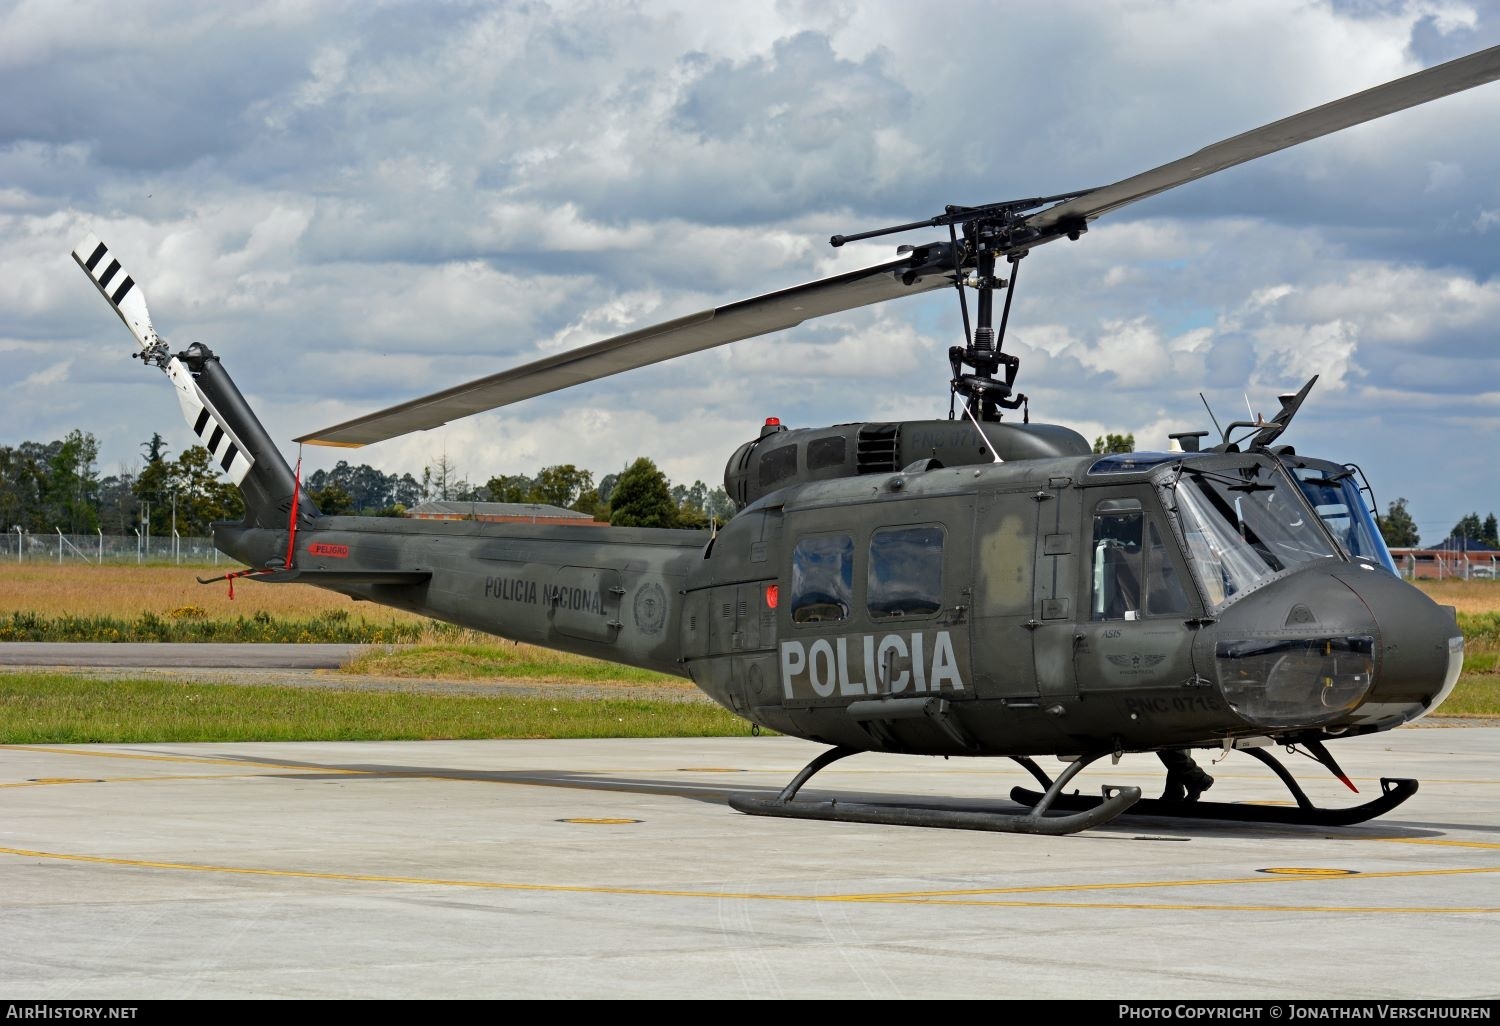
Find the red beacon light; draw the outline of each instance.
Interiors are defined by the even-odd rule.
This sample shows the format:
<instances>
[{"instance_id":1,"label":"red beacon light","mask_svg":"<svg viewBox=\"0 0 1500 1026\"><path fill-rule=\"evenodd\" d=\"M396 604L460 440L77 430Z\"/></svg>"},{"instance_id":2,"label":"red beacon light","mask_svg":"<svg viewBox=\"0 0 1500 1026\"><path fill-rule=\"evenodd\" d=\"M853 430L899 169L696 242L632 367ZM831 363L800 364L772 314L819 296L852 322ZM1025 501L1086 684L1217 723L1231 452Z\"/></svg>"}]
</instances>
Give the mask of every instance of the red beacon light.
<instances>
[{"instance_id":1,"label":"red beacon light","mask_svg":"<svg viewBox=\"0 0 1500 1026\"><path fill-rule=\"evenodd\" d=\"M787 430L781 423L779 417L772 416L767 417L761 431L761 437L774 433Z\"/></svg>"},{"instance_id":2,"label":"red beacon light","mask_svg":"<svg viewBox=\"0 0 1500 1026\"><path fill-rule=\"evenodd\" d=\"M777 609L779 598L779 585L774 583L768 585L765 590L765 599L767 607L771 609Z\"/></svg>"}]
</instances>

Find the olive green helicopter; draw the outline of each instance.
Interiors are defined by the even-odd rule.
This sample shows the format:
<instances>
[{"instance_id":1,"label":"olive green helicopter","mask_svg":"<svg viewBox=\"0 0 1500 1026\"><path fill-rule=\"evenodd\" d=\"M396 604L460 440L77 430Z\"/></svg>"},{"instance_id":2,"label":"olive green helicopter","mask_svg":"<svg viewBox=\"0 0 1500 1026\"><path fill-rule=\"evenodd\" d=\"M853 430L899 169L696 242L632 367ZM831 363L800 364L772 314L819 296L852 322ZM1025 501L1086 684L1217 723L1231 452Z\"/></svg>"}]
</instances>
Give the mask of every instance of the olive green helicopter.
<instances>
[{"instance_id":1,"label":"olive green helicopter","mask_svg":"<svg viewBox=\"0 0 1500 1026\"><path fill-rule=\"evenodd\" d=\"M832 238L831 245L924 229L943 230L882 262L622 334L296 438L302 444L358 447L636 368L785 329L825 315L948 288L958 295L964 342L952 348L948 418L795 428L769 421L728 459L724 486L739 509L720 530L708 531L351 517L322 514L216 357L202 342L175 353L154 329L141 288L93 234L72 255L136 337L140 359L168 374L190 428L244 497L244 519L213 525L214 544L245 568L212 580L304 583L519 641L683 676L750 724L825 746L780 793L734 793L730 807L754 815L1067 835L1131 814L1329 826L1366 822L1414 795L1417 780L1382 778L1379 793L1346 808L1316 805L1271 749L1305 756L1355 789L1327 748L1333 741L1392 729L1432 713L1456 685L1464 653L1455 613L1400 577L1377 527L1369 484L1355 464L1300 453L1281 440L1317 378L1281 398L1277 414L1174 435L1165 451L1100 454L1070 427L1032 422L1005 339L1020 262L1039 246L1082 237L1101 215L1253 159L1500 78L1500 46L1418 72L1207 146L1181 159L1099 188L974 206L951 206L930 219ZM802 786L831 762L863 752L1011 758L1037 781L991 806L873 796L798 798ZM1068 789L1086 767L1130 753L1244 752L1276 775L1294 801L1237 804L1197 798L1202 785L1146 799L1137 784L1102 784L1095 795ZM1064 765L1054 776L1035 761L1046 755Z\"/></svg>"}]
</instances>

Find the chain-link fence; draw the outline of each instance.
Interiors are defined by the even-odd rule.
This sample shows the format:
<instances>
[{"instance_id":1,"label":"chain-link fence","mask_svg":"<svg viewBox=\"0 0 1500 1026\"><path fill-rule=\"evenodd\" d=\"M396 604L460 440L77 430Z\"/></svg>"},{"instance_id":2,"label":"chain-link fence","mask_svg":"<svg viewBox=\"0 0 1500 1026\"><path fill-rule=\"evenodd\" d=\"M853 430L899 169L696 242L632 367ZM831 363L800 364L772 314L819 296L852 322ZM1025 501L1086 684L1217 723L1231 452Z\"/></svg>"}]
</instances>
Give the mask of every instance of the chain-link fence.
<instances>
[{"instance_id":1,"label":"chain-link fence","mask_svg":"<svg viewBox=\"0 0 1500 1026\"><path fill-rule=\"evenodd\" d=\"M7 562L100 563L172 563L217 565L220 561L233 562L217 551L208 537L114 535L99 533L92 535L70 534L58 531L50 533L30 532L12 527L0 539L0 558Z\"/></svg>"},{"instance_id":2,"label":"chain-link fence","mask_svg":"<svg viewBox=\"0 0 1500 1026\"><path fill-rule=\"evenodd\" d=\"M1402 576L1411 579L1447 579L1494 580L1500 577L1500 552L1485 550L1462 550L1393 548L1392 555Z\"/></svg>"}]
</instances>

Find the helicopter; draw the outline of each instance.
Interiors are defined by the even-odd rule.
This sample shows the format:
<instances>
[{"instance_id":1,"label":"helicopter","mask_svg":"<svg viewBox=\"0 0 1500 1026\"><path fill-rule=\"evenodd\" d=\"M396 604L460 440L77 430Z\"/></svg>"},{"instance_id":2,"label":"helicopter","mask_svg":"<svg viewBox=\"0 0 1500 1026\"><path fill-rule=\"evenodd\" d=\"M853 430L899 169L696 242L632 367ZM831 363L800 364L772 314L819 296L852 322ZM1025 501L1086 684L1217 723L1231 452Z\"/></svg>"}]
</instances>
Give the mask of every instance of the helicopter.
<instances>
[{"instance_id":1,"label":"helicopter","mask_svg":"<svg viewBox=\"0 0 1500 1026\"><path fill-rule=\"evenodd\" d=\"M1327 745L1408 724L1438 709L1459 678L1465 643L1454 613L1400 577L1376 525L1371 488L1357 465L1299 452L1281 440L1318 379L1280 397L1279 412L1206 430L1173 433L1167 450L1100 454L1073 428L1031 421L1028 398L1016 388L1020 359L1003 348L1020 264L1038 246L1081 238L1101 215L1255 158L1500 78L1500 46L1426 69L1212 144L1180 159L1100 188L972 206L951 205L929 219L830 238L831 245L926 229L947 229L886 261L615 336L304 435L296 443L357 447L709 348L785 330L810 319L941 289L956 290L964 344L951 346L948 418L792 428L770 419L727 459L724 487L739 509L716 531L324 516L212 350L199 341L176 353L155 330L140 286L103 241L89 234L71 254L136 338L138 359L167 373L189 426L245 500L243 520L213 525L214 545L245 568L200 582L304 583L519 641L682 676L751 725L825 746L777 795L731 794L730 807L754 815L1061 836L1135 814L1323 826L1355 824L1387 813L1417 792L1417 780L1382 778L1379 793L1349 807L1317 806L1271 748L1307 757L1357 791ZM863 752L1012 759L1037 781L992 809L897 801L798 798L802 786L830 763ZM1091 765L1129 752L1239 751L1267 766L1295 801L1263 804L1144 797L1140 785L1107 783L1090 795L1068 788ZM1054 776L1036 761L1048 755L1065 764Z\"/></svg>"}]
</instances>

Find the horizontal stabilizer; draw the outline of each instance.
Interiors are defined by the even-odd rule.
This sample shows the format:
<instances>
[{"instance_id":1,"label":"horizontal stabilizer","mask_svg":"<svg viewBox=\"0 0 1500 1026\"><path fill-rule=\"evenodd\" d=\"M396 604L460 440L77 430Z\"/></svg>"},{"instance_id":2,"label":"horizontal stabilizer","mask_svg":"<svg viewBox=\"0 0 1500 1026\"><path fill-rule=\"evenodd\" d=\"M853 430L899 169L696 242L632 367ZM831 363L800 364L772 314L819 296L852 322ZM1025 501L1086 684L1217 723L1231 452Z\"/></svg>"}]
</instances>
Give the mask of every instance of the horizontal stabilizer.
<instances>
[{"instance_id":1,"label":"horizontal stabilizer","mask_svg":"<svg viewBox=\"0 0 1500 1026\"><path fill-rule=\"evenodd\" d=\"M299 582L322 585L359 584L397 584L408 585L424 583L431 578L431 571L378 571L303 569L294 568L289 570L274 571L258 574L255 579L267 583Z\"/></svg>"}]
</instances>

